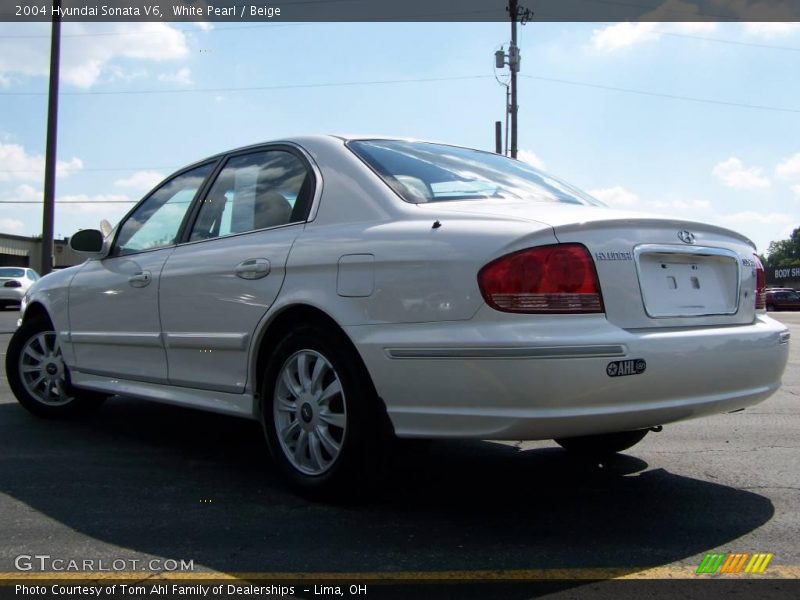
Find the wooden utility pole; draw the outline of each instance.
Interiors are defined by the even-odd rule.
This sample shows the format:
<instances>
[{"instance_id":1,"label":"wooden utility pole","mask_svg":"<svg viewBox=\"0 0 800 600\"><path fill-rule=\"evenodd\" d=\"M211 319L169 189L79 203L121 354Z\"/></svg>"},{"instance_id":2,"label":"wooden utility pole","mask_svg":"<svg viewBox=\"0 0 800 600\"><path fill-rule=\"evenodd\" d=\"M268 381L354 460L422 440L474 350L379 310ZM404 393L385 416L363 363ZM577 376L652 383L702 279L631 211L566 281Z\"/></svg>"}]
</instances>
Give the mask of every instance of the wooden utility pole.
<instances>
[{"instance_id":1,"label":"wooden utility pole","mask_svg":"<svg viewBox=\"0 0 800 600\"><path fill-rule=\"evenodd\" d=\"M61 19L60 14L61 0L54 0L52 20L50 59L49 86L47 128L42 226L41 264L39 266L40 274L45 275L52 271L54 258L54 242L55 182L56 176L58 103L60 52L60 31Z\"/></svg>"},{"instance_id":2,"label":"wooden utility pole","mask_svg":"<svg viewBox=\"0 0 800 600\"><path fill-rule=\"evenodd\" d=\"M517 98L517 72L519 68L519 51L517 45L517 21L518 11L517 0L509 0L508 10L511 21L511 44L509 50L509 55L511 98L509 109L511 123L510 146L511 158L517 158L518 145L517 144L517 115L518 111Z\"/></svg>"}]
</instances>

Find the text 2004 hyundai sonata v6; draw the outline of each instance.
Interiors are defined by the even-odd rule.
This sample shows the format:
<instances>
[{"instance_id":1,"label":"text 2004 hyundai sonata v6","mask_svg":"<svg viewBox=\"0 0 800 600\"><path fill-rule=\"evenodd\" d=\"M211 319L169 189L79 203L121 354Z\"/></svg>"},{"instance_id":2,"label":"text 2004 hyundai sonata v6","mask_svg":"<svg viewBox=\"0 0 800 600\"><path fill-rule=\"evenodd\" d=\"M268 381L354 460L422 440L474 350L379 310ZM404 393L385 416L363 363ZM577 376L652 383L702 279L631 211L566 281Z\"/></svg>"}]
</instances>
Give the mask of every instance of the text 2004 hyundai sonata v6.
<instances>
[{"instance_id":1,"label":"text 2004 hyundai sonata v6","mask_svg":"<svg viewBox=\"0 0 800 600\"><path fill-rule=\"evenodd\" d=\"M146 196L105 239L99 231L85 230L72 237L72 247L91 256L87 263L43 277L24 298L22 323L9 345L6 367L11 388L24 407L41 416L65 416L94 405L107 395L120 394L261 420L274 459L294 484L322 491L365 472L385 437L527 439L556 439L564 448L588 452L615 452L633 446L654 425L749 407L777 390L787 359L789 333L764 312L763 270L747 237L715 226L613 211L568 185L521 162L485 152L423 142L319 136L268 143L214 156L177 172Z\"/></svg>"}]
</instances>

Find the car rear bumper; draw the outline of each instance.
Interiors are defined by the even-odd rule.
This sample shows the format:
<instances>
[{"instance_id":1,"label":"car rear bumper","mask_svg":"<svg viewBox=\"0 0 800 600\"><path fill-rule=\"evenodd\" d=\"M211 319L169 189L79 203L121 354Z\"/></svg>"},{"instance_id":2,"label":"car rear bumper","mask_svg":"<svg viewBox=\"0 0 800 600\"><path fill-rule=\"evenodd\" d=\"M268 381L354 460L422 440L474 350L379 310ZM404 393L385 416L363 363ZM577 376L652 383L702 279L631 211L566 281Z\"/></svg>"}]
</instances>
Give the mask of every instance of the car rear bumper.
<instances>
[{"instance_id":1,"label":"car rear bumper","mask_svg":"<svg viewBox=\"0 0 800 600\"><path fill-rule=\"evenodd\" d=\"M347 331L359 349L399 437L464 437L506 439L546 439L635 429L744 408L764 400L778 389L788 356L788 329L765 315L759 315L753 325L625 330L610 324L604 317L589 315L522 319L482 309L474 320L406 325L351 326ZM640 359L646 366L642 373L609 377L608 363Z\"/></svg>"},{"instance_id":2,"label":"car rear bumper","mask_svg":"<svg viewBox=\"0 0 800 600\"><path fill-rule=\"evenodd\" d=\"M21 287L19 288L10 288L0 287L0 301L9 301L20 302L24 296L27 290Z\"/></svg>"}]
</instances>

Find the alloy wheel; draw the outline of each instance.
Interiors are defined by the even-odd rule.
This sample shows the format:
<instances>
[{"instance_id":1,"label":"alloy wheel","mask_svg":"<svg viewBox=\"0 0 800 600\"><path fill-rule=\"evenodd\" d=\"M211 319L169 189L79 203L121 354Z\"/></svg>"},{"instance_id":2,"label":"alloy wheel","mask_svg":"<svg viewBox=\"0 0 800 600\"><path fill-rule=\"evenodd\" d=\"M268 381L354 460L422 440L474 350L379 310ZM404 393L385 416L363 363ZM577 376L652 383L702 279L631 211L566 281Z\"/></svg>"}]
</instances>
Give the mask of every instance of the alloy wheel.
<instances>
[{"instance_id":1,"label":"alloy wheel","mask_svg":"<svg viewBox=\"0 0 800 600\"><path fill-rule=\"evenodd\" d=\"M44 331L33 336L24 344L19 361L19 371L21 379L26 391L37 401L47 405L54 406L68 404L73 398L68 386L61 348L56 333L52 331Z\"/></svg>"},{"instance_id":2,"label":"alloy wheel","mask_svg":"<svg viewBox=\"0 0 800 600\"><path fill-rule=\"evenodd\" d=\"M331 363L320 353L308 348L294 353L285 362L279 372L274 390L273 414L277 437L283 452L294 468L307 475L320 475L329 470L340 456L347 429L347 405L340 378Z\"/></svg>"}]
</instances>

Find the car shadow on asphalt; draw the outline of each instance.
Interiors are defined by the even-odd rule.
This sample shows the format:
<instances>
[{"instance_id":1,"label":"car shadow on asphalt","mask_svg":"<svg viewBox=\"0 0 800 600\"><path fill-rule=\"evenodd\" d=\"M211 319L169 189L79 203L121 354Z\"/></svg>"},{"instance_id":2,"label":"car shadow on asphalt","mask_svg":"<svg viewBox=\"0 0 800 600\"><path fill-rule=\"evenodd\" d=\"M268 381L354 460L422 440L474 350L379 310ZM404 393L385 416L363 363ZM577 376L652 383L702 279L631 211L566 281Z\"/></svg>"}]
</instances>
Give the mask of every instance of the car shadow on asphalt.
<instances>
[{"instance_id":1,"label":"car shadow on asphalt","mask_svg":"<svg viewBox=\"0 0 800 600\"><path fill-rule=\"evenodd\" d=\"M733 541L767 522L775 512L770 500L758 494L677 474L624 454L604 462L577 460L558 448L523 450L510 445L487 442L436 442L424 450L404 448L379 489L353 504L315 503L292 494L284 485L269 460L258 423L196 411L115 397L89 418L64 422L35 419L16 404L0 404L1 491L76 532L104 543L160 557L194 560L195 567L235 573L314 572L459 571L465 570L623 568L633 571L668 564Z\"/></svg>"}]
</instances>

